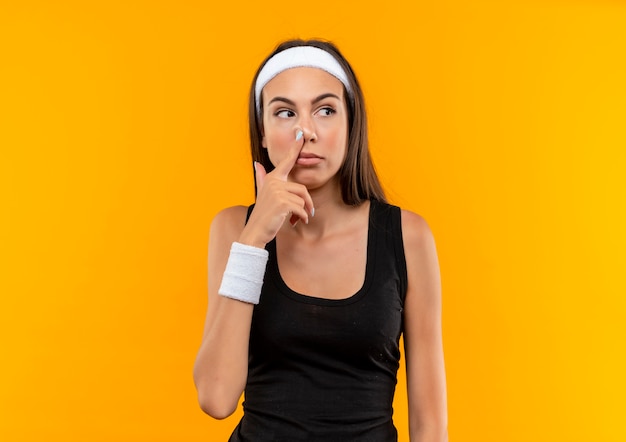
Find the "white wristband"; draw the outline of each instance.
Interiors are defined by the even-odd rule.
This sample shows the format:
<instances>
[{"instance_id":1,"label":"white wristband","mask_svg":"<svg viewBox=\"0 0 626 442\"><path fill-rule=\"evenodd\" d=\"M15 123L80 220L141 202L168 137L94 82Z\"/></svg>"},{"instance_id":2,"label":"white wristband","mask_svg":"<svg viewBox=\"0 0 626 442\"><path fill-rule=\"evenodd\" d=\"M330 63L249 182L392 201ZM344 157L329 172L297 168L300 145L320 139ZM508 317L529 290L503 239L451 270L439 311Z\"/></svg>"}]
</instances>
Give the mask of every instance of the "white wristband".
<instances>
[{"instance_id":1,"label":"white wristband","mask_svg":"<svg viewBox=\"0 0 626 442\"><path fill-rule=\"evenodd\" d=\"M269 254L267 250L235 242L231 246L230 254L218 293L222 296L248 303L254 304L258 304L259 302L266 266Z\"/></svg>"}]
</instances>

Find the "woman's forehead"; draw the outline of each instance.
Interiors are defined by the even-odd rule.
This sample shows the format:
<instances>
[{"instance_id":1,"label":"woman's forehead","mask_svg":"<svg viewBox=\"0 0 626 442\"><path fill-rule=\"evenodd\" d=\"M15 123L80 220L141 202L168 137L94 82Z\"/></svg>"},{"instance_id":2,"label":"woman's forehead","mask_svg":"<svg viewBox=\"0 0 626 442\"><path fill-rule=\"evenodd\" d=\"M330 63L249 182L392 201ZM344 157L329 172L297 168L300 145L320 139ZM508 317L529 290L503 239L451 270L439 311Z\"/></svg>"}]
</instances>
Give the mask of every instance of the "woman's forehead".
<instances>
[{"instance_id":1,"label":"woman's forehead","mask_svg":"<svg viewBox=\"0 0 626 442\"><path fill-rule=\"evenodd\" d=\"M285 70L277 75L264 86L262 93L264 102L274 96L294 96L301 97L310 96L315 97L323 93L332 93L343 99L343 93L344 87L340 80L325 71L321 69L309 67L298 67Z\"/></svg>"}]
</instances>

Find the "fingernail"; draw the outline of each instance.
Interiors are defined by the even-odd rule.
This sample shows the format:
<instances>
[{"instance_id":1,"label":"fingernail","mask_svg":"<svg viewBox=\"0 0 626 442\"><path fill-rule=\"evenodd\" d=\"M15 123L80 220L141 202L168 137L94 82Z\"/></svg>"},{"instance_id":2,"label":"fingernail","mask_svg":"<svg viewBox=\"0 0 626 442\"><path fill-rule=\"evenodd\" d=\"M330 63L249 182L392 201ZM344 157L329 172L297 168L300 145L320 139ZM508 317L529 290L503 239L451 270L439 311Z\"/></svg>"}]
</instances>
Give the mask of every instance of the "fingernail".
<instances>
[{"instance_id":1,"label":"fingernail","mask_svg":"<svg viewBox=\"0 0 626 442\"><path fill-rule=\"evenodd\" d=\"M297 133L296 137L296 141L298 141L302 138L303 134L303 131L301 130L300 129Z\"/></svg>"},{"instance_id":2,"label":"fingernail","mask_svg":"<svg viewBox=\"0 0 626 442\"><path fill-rule=\"evenodd\" d=\"M311 211L311 217L314 217L315 213L315 208L313 207Z\"/></svg>"}]
</instances>

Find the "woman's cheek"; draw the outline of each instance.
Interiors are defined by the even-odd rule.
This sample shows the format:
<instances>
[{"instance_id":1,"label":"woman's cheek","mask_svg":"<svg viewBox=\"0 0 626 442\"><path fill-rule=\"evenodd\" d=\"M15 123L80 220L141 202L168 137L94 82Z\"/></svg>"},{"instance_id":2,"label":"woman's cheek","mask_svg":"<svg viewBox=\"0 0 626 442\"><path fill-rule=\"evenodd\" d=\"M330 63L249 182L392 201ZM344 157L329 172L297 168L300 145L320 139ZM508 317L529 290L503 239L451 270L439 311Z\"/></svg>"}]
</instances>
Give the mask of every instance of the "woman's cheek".
<instances>
[{"instance_id":1,"label":"woman's cheek","mask_svg":"<svg viewBox=\"0 0 626 442\"><path fill-rule=\"evenodd\" d=\"M290 141L294 141L286 134L278 134L274 133L270 134L266 137L267 145L268 155L272 164L275 166L281 162L290 146Z\"/></svg>"},{"instance_id":2,"label":"woman's cheek","mask_svg":"<svg viewBox=\"0 0 626 442\"><path fill-rule=\"evenodd\" d=\"M336 128L328 132L328 138L329 144L333 145L338 147L336 148L342 148L347 151L347 136L346 131L341 128Z\"/></svg>"}]
</instances>

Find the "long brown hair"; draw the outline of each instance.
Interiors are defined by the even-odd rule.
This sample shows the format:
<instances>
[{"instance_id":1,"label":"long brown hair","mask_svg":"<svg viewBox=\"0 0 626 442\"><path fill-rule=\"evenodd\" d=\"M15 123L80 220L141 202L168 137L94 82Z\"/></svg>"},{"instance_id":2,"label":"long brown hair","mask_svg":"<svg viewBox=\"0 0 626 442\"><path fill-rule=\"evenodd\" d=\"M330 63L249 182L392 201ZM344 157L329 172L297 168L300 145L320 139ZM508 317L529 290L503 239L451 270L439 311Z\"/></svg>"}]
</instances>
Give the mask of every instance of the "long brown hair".
<instances>
[{"instance_id":1,"label":"long brown hair","mask_svg":"<svg viewBox=\"0 0 626 442\"><path fill-rule=\"evenodd\" d=\"M292 47L303 46L313 46L328 52L338 61L346 73L352 93L350 98L344 86L344 94L348 111L348 144L346 157L339 173L341 191L344 203L350 205L358 205L366 200L373 199L386 203L386 197L377 175L369 152L367 123L367 119L363 94L356 76L349 63L342 55L336 46L329 42L317 40L305 40L297 39L283 42L261 63L253 79L249 99L249 123L252 159L262 164L269 173L275 166L271 163L267 150L261 144L263 131L262 120L262 100L259 105L261 112L257 114L255 99L255 85L259 73L268 60L276 54Z\"/></svg>"}]
</instances>

